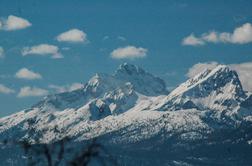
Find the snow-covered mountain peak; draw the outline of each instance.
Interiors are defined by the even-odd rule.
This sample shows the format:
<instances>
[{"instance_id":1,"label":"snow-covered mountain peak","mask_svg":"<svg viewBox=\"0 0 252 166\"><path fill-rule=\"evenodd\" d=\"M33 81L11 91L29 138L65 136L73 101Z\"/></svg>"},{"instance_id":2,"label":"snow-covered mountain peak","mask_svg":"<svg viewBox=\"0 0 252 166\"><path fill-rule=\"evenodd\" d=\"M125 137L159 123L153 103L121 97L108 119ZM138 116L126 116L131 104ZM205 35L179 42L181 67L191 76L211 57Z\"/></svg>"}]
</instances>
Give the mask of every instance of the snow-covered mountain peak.
<instances>
[{"instance_id":1,"label":"snow-covered mountain peak","mask_svg":"<svg viewBox=\"0 0 252 166\"><path fill-rule=\"evenodd\" d=\"M246 98L246 95L243 89L237 73L233 70L231 70L228 66L224 65L220 65L215 68L211 70L206 70L192 78L183 83L171 92L168 96L165 103L163 108L167 109L167 108L175 110L189 108L205 109L220 110L233 109L238 106L240 102Z\"/></svg>"},{"instance_id":2,"label":"snow-covered mountain peak","mask_svg":"<svg viewBox=\"0 0 252 166\"><path fill-rule=\"evenodd\" d=\"M176 96L188 91L196 87L200 87L199 91L206 91L210 92L217 89L222 87L229 83L233 85L237 88L237 92L242 96L246 95L245 94L242 88L238 75L235 71L230 69L228 66L224 65L220 65L215 68L211 70L208 69L196 75L195 77L191 78L184 83L183 82L180 86L170 93L170 96ZM202 97L201 95L197 97Z\"/></svg>"},{"instance_id":3,"label":"snow-covered mountain peak","mask_svg":"<svg viewBox=\"0 0 252 166\"><path fill-rule=\"evenodd\" d=\"M130 82L133 86L136 91L147 96L156 96L162 94L167 94L166 86L165 82L161 79L147 72L141 68L137 66L131 64L125 63L121 64L113 76L118 79L126 82Z\"/></svg>"}]
</instances>

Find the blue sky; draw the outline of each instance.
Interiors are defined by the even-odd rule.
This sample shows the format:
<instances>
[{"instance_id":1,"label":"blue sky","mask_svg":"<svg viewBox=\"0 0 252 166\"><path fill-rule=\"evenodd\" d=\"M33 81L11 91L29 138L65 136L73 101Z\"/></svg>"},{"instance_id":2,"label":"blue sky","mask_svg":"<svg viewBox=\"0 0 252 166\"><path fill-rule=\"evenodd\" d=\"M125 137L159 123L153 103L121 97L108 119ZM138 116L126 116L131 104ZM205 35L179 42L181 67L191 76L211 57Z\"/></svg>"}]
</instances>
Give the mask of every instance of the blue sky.
<instances>
[{"instance_id":1,"label":"blue sky","mask_svg":"<svg viewBox=\"0 0 252 166\"><path fill-rule=\"evenodd\" d=\"M246 81L249 77L245 74L252 70L252 32L251 28L252 18L252 1L248 0L225 1L217 0L206 1L198 0L187 1L175 0L137 0L133 1L109 0L105 1L87 0L63 0L59 1L45 0L41 1L35 0L0 0L0 106L0 117L4 116L28 107L41 99L43 95L74 88L85 82L97 72L112 73L120 63L127 62L138 65L165 80L168 87L173 87L187 79L189 70L199 70L198 66L203 67L213 66L219 63L228 64L239 71L242 78ZM247 91L251 89L250 85L246 84Z\"/></svg>"}]
</instances>

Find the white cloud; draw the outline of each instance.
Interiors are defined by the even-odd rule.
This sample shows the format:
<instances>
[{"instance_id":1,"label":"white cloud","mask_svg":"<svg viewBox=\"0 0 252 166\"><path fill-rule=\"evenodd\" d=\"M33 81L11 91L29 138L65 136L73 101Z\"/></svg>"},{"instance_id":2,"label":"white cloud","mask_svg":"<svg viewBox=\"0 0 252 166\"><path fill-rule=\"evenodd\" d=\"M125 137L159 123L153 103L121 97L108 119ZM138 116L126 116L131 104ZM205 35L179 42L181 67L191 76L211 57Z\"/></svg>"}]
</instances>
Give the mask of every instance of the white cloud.
<instances>
[{"instance_id":1,"label":"white cloud","mask_svg":"<svg viewBox=\"0 0 252 166\"><path fill-rule=\"evenodd\" d=\"M26 28L31 26L32 24L27 20L23 18L11 15L9 16L7 17L9 18L2 20L2 22L0 24L0 29L2 29L8 31L12 31Z\"/></svg>"},{"instance_id":2,"label":"white cloud","mask_svg":"<svg viewBox=\"0 0 252 166\"><path fill-rule=\"evenodd\" d=\"M217 43L219 39L218 40L218 36L217 32L213 31L211 31L211 32L203 34L202 36L202 40L209 42Z\"/></svg>"},{"instance_id":3,"label":"white cloud","mask_svg":"<svg viewBox=\"0 0 252 166\"><path fill-rule=\"evenodd\" d=\"M218 41L220 42L227 43L231 41L231 34L226 32L221 32L223 33L218 34Z\"/></svg>"},{"instance_id":4,"label":"white cloud","mask_svg":"<svg viewBox=\"0 0 252 166\"><path fill-rule=\"evenodd\" d=\"M61 86L55 85L49 85L49 88L56 90L57 93L67 92L75 90L82 88L83 88L83 84L79 83L73 83L70 85Z\"/></svg>"},{"instance_id":5,"label":"white cloud","mask_svg":"<svg viewBox=\"0 0 252 166\"><path fill-rule=\"evenodd\" d=\"M23 56L32 55L48 56L48 55L55 59L59 58L63 58L63 57L59 51L59 48L58 47L54 45L45 44L42 44L34 46L30 47L27 47L23 48L22 52L21 52Z\"/></svg>"},{"instance_id":6,"label":"white cloud","mask_svg":"<svg viewBox=\"0 0 252 166\"><path fill-rule=\"evenodd\" d=\"M221 32L211 31L207 33L202 34L200 37L197 37L192 34L184 39L183 40L182 44L186 45L190 45L194 46L197 45L201 45L207 42L210 43L225 43L240 44L244 44L252 42L252 26L250 23L246 23L241 26L236 28L235 28L233 32L232 33L226 32Z\"/></svg>"},{"instance_id":7,"label":"white cloud","mask_svg":"<svg viewBox=\"0 0 252 166\"><path fill-rule=\"evenodd\" d=\"M230 67L237 71L238 74L244 89L248 91L252 92L252 80L251 82L252 78L252 62L248 62L246 63L237 64L233 64L229 65L232 66Z\"/></svg>"},{"instance_id":8,"label":"white cloud","mask_svg":"<svg viewBox=\"0 0 252 166\"><path fill-rule=\"evenodd\" d=\"M9 88L2 84L0 84L0 93L7 94L15 93L15 90Z\"/></svg>"},{"instance_id":9,"label":"white cloud","mask_svg":"<svg viewBox=\"0 0 252 166\"><path fill-rule=\"evenodd\" d=\"M252 25L250 23L246 23L241 26L234 29L233 33L225 32L219 33L215 32L216 37L216 41L207 41L210 42L221 42L226 43L241 44L245 44L251 42L252 42Z\"/></svg>"},{"instance_id":10,"label":"white cloud","mask_svg":"<svg viewBox=\"0 0 252 166\"><path fill-rule=\"evenodd\" d=\"M87 39L87 34L84 32L78 29L71 29L71 30L64 32L57 36L56 39L60 42L85 42L89 41Z\"/></svg>"},{"instance_id":11,"label":"white cloud","mask_svg":"<svg viewBox=\"0 0 252 166\"><path fill-rule=\"evenodd\" d=\"M182 45L184 45L197 46L204 45L204 41L202 39L195 37L195 35L194 34L190 34L190 35L184 38L182 42Z\"/></svg>"},{"instance_id":12,"label":"white cloud","mask_svg":"<svg viewBox=\"0 0 252 166\"><path fill-rule=\"evenodd\" d=\"M17 97L21 98L26 97L31 97L44 96L48 94L48 91L47 90L35 87L31 87L27 86L26 87L22 87L19 92L17 96Z\"/></svg>"},{"instance_id":13,"label":"white cloud","mask_svg":"<svg viewBox=\"0 0 252 166\"><path fill-rule=\"evenodd\" d=\"M248 63L234 64L230 64L228 65L229 67L237 72L239 76L239 78L241 82L244 89L245 90L252 92L252 82L249 80L252 80L252 62L246 62ZM208 62L206 63L198 63L191 67L188 71L187 76L191 78L192 77L201 72L207 69L211 69L215 68L218 64L217 62Z\"/></svg>"},{"instance_id":14,"label":"white cloud","mask_svg":"<svg viewBox=\"0 0 252 166\"><path fill-rule=\"evenodd\" d=\"M119 48L118 48L112 51L111 54L112 58L118 59L122 59L129 58L127 59L141 58L145 57L147 54L148 50L144 48L140 47L136 48L138 47L132 46L125 46L127 47Z\"/></svg>"},{"instance_id":15,"label":"white cloud","mask_svg":"<svg viewBox=\"0 0 252 166\"><path fill-rule=\"evenodd\" d=\"M245 23L247 24L244 24L240 27L236 28L233 33L232 35L231 33L231 42L235 43L239 43L240 44L252 42L252 25L249 23Z\"/></svg>"},{"instance_id":16,"label":"white cloud","mask_svg":"<svg viewBox=\"0 0 252 166\"><path fill-rule=\"evenodd\" d=\"M218 64L217 62L207 62L205 63L198 63L194 65L188 70L187 77L191 78L204 71L205 70L210 69L210 70L216 67Z\"/></svg>"},{"instance_id":17,"label":"white cloud","mask_svg":"<svg viewBox=\"0 0 252 166\"><path fill-rule=\"evenodd\" d=\"M0 58L4 58L4 51L3 47L0 46Z\"/></svg>"},{"instance_id":18,"label":"white cloud","mask_svg":"<svg viewBox=\"0 0 252 166\"><path fill-rule=\"evenodd\" d=\"M15 76L20 79L25 79L29 80L42 79L42 76L38 73L36 73L26 68L23 68L21 69L17 72Z\"/></svg>"}]
</instances>

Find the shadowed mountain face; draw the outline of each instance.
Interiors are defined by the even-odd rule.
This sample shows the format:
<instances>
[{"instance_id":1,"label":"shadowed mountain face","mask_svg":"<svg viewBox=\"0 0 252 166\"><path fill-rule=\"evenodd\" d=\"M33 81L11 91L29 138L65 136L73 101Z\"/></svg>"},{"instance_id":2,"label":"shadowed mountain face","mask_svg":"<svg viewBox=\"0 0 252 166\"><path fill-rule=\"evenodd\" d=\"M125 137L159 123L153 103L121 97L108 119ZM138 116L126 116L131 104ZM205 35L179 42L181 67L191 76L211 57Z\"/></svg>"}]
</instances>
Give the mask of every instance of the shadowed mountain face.
<instances>
[{"instance_id":1,"label":"shadowed mountain face","mask_svg":"<svg viewBox=\"0 0 252 166\"><path fill-rule=\"evenodd\" d=\"M166 90L166 86L163 80L134 65L123 63L112 75L104 74L97 74L86 83L83 88L73 91L48 96L30 108L0 119L0 138L20 140L25 138L32 142L51 143L66 137L71 138L74 143L81 143L96 138L111 150L124 165L136 165L140 164L147 165L157 164L161 165L210 164L215 164L220 162L218 155L225 153L224 158L234 160L240 165L245 160L245 165L250 165L252 159L245 159L248 153L252 152L251 148L252 104L251 96L243 91L240 81L236 72L223 65L218 66L214 69L204 71L180 85L169 94ZM31 121L34 133L29 135L29 125ZM234 151L228 153L224 152L229 147ZM222 162L222 165L227 165L231 162ZM21 163L23 159L17 158ZM219 148L223 145L224 149Z\"/></svg>"}]
</instances>

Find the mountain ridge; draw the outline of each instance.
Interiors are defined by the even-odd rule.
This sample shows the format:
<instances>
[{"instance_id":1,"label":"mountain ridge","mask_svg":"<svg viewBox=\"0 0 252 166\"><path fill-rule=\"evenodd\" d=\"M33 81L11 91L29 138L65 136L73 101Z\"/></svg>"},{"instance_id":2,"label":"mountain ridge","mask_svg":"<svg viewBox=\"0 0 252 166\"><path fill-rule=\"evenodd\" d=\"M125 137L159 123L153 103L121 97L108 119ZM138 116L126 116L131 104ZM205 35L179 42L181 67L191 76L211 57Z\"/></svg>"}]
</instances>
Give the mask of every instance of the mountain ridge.
<instances>
[{"instance_id":1,"label":"mountain ridge","mask_svg":"<svg viewBox=\"0 0 252 166\"><path fill-rule=\"evenodd\" d=\"M48 96L41 101L30 108L0 119L0 137L4 139L29 139L32 143L37 139L37 135L29 135L28 132L29 121L33 122L32 126L37 133L44 133L39 138L39 142L46 143L54 142L65 137L72 138L74 142L81 142L99 137L106 140L106 144L110 145L123 144L131 145L140 142L147 142L154 139L161 144L163 140L176 140L175 144L196 141L204 141L221 130L235 130L244 123L252 124L252 113L251 96L244 91L238 77L236 72L223 65L219 66L212 70L207 70L181 84L169 93L165 89L164 81L136 66L125 63L120 65L118 70L112 75L104 74L97 74L93 77L81 88L70 92L66 92ZM242 138L247 144L250 138ZM55 127L60 131L62 132L55 132ZM231 138L239 140L241 138Z\"/></svg>"}]
</instances>

